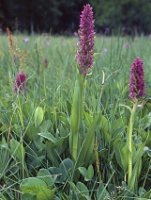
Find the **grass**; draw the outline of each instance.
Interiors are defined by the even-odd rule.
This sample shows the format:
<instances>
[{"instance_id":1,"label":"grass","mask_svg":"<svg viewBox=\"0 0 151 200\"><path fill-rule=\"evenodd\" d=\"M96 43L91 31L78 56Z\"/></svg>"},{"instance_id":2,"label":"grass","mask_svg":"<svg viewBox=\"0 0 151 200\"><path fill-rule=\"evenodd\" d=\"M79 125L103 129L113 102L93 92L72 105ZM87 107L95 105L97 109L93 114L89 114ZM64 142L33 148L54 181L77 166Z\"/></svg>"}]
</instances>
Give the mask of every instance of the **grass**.
<instances>
[{"instance_id":1,"label":"grass","mask_svg":"<svg viewBox=\"0 0 151 200\"><path fill-rule=\"evenodd\" d=\"M151 125L150 114L151 105L150 100L150 84L151 42L149 37L135 37L133 40L129 37L104 37L96 36L95 43L95 62L92 71L87 78L84 94L84 113L80 129L80 140L81 144L94 121L96 116L100 116L97 124L93 133L97 136L94 145L94 154L91 158L88 163L84 163L77 167L76 163L71 157L68 143L70 131L70 121L73 92L77 73L75 57L78 39L74 37L55 37L47 35L30 35L28 44L23 41L25 35L17 35L13 36L13 43L15 47L9 49L9 38L1 34L0 43L0 143L0 199L4 200L21 199L26 200L73 199L120 199L137 199L146 200L151 198L150 181L151 183L151 134L150 129ZM130 67L131 63L138 56L144 60L145 70L146 96L145 100L139 101L140 105L135 116L135 121L133 131L133 162L134 169L132 182L135 186L134 191L130 191L127 185L127 154L126 137L130 114L127 106L132 107L132 104L128 98L128 86ZM28 76L26 93L16 94L13 90L15 75L18 71L20 67ZM79 145L79 151L83 148Z\"/></svg>"}]
</instances>

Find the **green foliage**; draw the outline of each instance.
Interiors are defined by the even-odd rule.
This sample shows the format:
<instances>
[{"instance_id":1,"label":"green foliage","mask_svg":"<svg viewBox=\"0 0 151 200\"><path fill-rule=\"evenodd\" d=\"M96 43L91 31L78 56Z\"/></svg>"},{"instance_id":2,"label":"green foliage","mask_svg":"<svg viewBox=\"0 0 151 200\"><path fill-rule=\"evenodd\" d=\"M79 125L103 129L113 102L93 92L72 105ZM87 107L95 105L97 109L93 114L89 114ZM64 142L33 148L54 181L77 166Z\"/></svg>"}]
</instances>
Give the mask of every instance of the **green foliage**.
<instances>
[{"instance_id":1,"label":"green foliage","mask_svg":"<svg viewBox=\"0 0 151 200\"><path fill-rule=\"evenodd\" d=\"M85 167L80 167L78 168L82 176L84 177L85 181L89 181L92 180L92 179L94 175L94 170L92 165L90 165L87 170Z\"/></svg>"},{"instance_id":2,"label":"green foliage","mask_svg":"<svg viewBox=\"0 0 151 200\"><path fill-rule=\"evenodd\" d=\"M73 189L75 197L77 198L75 199L84 200L90 200L89 190L88 189L85 184L84 184L81 182L77 182L76 186L73 182L71 185L72 190Z\"/></svg>"},{"instance_id":3,"label":"green foliage","mask_svg":"<svg viewBox=\"0 0 151 200\"><path fill-rule=\"evenodd\" d=\"M95 118L94 116L94 120L88 129L88 131L85 135L85 139L83 141L81 145L81 149L80 147L78 157L77 159L76 164L77 167L82 166L87 166L88 164L92 164L94 160L94 146L95 136L95 132L98 127L100 120L100 115L98 114Z\"/></svg>"},{"instance_id":4,"label":"green foliage","mask_svg":"<svg viewBox=\"0 0 151 200\"><path fill-rule=\"evenodd\" d=\"M73 166L74 168L73 161L68 158L67 158L61 162L59 166L60 167L50 167L49 170L51 174L51 175L55 177L55 182L58 183L64 184L67 181L71 180L72 175L73 171Z\"/></svg>"},{"instance_id":5,"label":"green foliage","mask_svg":"<svg viewBox=\"0 0 151 200\"><path fill-rule=\"evenodd\" d=\"M43 120L44 114L44 112L42 108L41 107L37 107L35 111L34 117L35 123L35 125L36 127L40 125Z\"/></svg>"},{"instance_id":6,"label":"green foliage","mask_svg":"<svg viewBox=\"0 0 151 200\"><path fill-rule=\"evenodd\" d=\"M34 32L32 31L39 32L59 32L59 33L63 32L68 31L68 32L75 31L75 27L79 23L79 19L78 16L80 11L82 10L83 4L87 3L87 1L85 0L83 2L75 0L59 0L61 1L53 0L46 0L48 1L38 0L29 1L21 0L4 0L2 6L3 10L4 10L1 15L2 15L3 23L3 28L6 28L8 26L15 30L25 31ZM61 22L63 21L64 23Z\"/></svg>"},{"instance_id":7,"label":"green foliage","mask_svg":"<svg viewBox=\"0 0 151 200\"><path fill-rule=\"evenodd\" d=\"M30 177L31 178L24 179L21 184L21 190L23 193L23 195L22 200L27 199L27 195L29 200L31 199L31 200L35 199L36 200L53 200L54 198L54 193L52 189L48 188L46 183L42 180L38 178Z\"/></svg>"},{"instance_id":8,"label":"green foliage","mask_svg":"<svg viewBox=\"0 0 151 200\"><path fill-rule=\"evenodd\" d=\"M14 139L11 139L10 142L10 152L13 156L13 153L19 161L23 161L25 158L25 150L22 143L20 143Z\"/></svg>"},{"instance_id":9,"label":"green foliage","mask_svg":"<svg viewBox=\"0 0 151 200\"><path fill-rule=\"evenodd\" d=\"M142 33L140 32L149 33L151 32L151 23L149 19L151 18L151 4L150 0L143 1L137 0L132 0L134 1L128 0L107 0L109 1L104 0L100 0L98 1L92 1L92 5L94 5L95 12L96 16L96 25L99 31L100 30L104 30L104 33L106 28L110 28L109 32L111 33L111 31L117 32L121 29L124 33L131 34Z\"/></svg>"},{"instance_id":10,"label":"green foliage","mask_svg":"<svg viewBox=\"0 0 151 200\"><path fill-rule=\"evenodd\" d=\"M2 4L0 6L0 19L2 22L2 28L6 29L7 26L12 28L14 30L26 31L33 32L33 31L38 32L68 33L72 33L78 29L79 19L79 14L86 3L90 3L94 8L96 29L100 32L106 33L117 32L121 31L127 34L144 33L149 34L151 31L151 24L150 20L151 16L151 4L150 0L106 0L86 0L81 1L79 0L46 0L48 1L38 0L29 1L23 0L2 0Z\"/></svg>"},{"instance_id":11,"label":"green foliage","mask_svg":"<svg viewBox=\"0 0 151 200\"><path fill-rule=\"evenodd\" d=\"M74 116L72 120L76 120L76 113L73 113L72 103L76 77L75 54L75 48L78 38L54 37L47 35L33 35L29 37L29 42L24 44L25 35L15 35L18 47L24 58L23 69L27 74L27 90L17 95L12 89L19 62L15 63L8 49L8 45L7 38L1 34L0 43L1 48L0 53L0 122L0 199L9 200L25 200L48 199L52 197L57 200L64 199L62 200L109 199L151 199L150 183L151 177L151 152L151 127L150 112L151 108L150 97L150 54L151 46L149 37L137 37L133 40L128 37L96 37L96 44L95 48L96 52L93 73L86 78L83 102L82 101L83 110L78 129L79 139L77 151L77 158L75 161L71 155L69 145L69 139L71 131L71 115ZM127 185L128 158L127 133L130 115L129 109L131 105L128 95L128 90L129 68L131 62L136 55L140 56L144 59L145 67L146 93L148 96L139 102L133 125L132 149L133 167L131 183L134 188L134 193L130 191ZM128 43L129 45L128 50L123 46ZM102 80L102 69L104 74L104 82ZM44 65L47 58L48 66ZM101 85L102 81L105 85Z\"/></svg>"},{"instance_id":12,"label":"green foliage","mask_svg":"<svg viewBox=\"0 0 151 200\"><path fill-rule=\"evenodd\" d=\"M44 169L40 169L37 175L37 177L41 179L49 186L53 186L55 181L55 178L51 176L50 172L48 171L50 170Z\"/></svg>"}]
</instances>

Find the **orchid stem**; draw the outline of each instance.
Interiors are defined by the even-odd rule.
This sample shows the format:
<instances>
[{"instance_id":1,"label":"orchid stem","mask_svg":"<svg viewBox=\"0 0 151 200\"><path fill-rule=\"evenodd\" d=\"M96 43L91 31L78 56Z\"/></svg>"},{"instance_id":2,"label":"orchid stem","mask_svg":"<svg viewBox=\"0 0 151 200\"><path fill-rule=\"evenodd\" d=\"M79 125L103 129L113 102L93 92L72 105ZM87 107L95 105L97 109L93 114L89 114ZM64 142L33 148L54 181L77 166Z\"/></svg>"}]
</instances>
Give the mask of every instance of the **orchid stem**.
<instances>
[{"instance_id":1,"label":"orchid stem","mask_svg":"<svg viewBox=\"0 0 151 200\"><path fill-rule=\"evenodd\" d=\"M133 156L132 147L132 136L133 130L134 120L135 114L137 107L138 101L136 100L133 104L133 109L132 107L131 114L129 123L128 134L128 147L129 151L128 160L128 184L129 188L131 188L130 185L131 185L131 181L133 166L132 167L133 163L133 158L132 154Z\"/></svg>"}]
</instances>

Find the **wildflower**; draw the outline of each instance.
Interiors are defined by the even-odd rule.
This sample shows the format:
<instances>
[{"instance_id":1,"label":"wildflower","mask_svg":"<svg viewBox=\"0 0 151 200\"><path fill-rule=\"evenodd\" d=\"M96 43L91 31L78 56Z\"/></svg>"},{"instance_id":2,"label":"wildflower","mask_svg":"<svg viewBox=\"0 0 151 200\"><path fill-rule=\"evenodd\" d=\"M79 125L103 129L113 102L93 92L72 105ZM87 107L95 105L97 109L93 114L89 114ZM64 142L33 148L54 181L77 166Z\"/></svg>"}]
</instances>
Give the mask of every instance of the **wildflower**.
<instances>
[{"instance_id":1,"label":"wildflower","mask_svg":"<svg viewBox=\"0 0 151 200\"><path fill-rule=\"evenodd\" d=\"M26 45L29 41L29 38L27 37L26 36L23 40Z\"/></svg>"},{"instance_id":2,"label":"wildflower","mask_svg":"<svg viewBox=\"0 0 151 200\"><path fill-rule=\"evenodd\" d=\"M79 33L78 31L79 37L79 41L77 53L76 58L79 65L79 70L81 74L86 75L88 71L88 69L92 67L93 65L94 44L94 33L95 35L94 28L93 11L91 6L88 4L86 4L80 16L80 20Z\"/></svg>"},{"instance_id":3,"label":"wildflower","mask_svg":"<svg viewBox=\"0 0 151 200\"><path fill-rule=\"evenodd\" d=\"M78 33L76 31L73 33L75 37L78 37Z\"/></svg>"},{"instance_id":4,"label":"wildflower","mask_svg":"<svg viewBox=\"0 0 151 200\"><path fill-rule=\"evenodd\" d=\"M20 72L16 74L15 82L14 86L14 90L17 92L19 92L25 90L26 86L27 78L25 73L24 72Z\"/></svg>"},{"instance_id":5,"label":"wildflower","mask_svg":"<svg viewBox=\"0 0 151 200\"><path fill-rule=\"evenodd\" d=\"M144 76L144 64L142 59L138 57L139 58L136 58L133 62L131 66L130 78L129 87L129 97L132 99L136 99L140 97L143 97L145 95L145 91Z\"/></svg>"}]
</instances>

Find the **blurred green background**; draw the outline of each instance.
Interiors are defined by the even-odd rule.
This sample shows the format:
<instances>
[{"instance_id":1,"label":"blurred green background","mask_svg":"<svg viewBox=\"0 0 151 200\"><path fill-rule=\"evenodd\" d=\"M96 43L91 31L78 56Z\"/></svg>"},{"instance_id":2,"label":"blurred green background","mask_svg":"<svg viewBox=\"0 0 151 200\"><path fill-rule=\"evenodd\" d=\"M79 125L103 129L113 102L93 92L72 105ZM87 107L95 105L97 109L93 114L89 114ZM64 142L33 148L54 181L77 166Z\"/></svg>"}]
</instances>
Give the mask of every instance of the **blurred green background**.
<instances>
[{"instance_id":1,"label":"blurred green background","mask_svg":"<svg viewBox=\"0 0 151 200\"><path fill-rule=\"evenodd\" d=\"M127 34L140 34L142 33L147 34L151 34L151 0L0 0L0 25L1 31L5 31L7 26L13 30L18 30L22 32L26 31L30 33L35 32L41 33L42 32L48 32L62 34L73 34L78 29L79 19L79 15L82 9L84 4L89 3L93 6L95 15L95 25L97 33L108 34L118 33Z\"/></svg>"}]
</instances>

